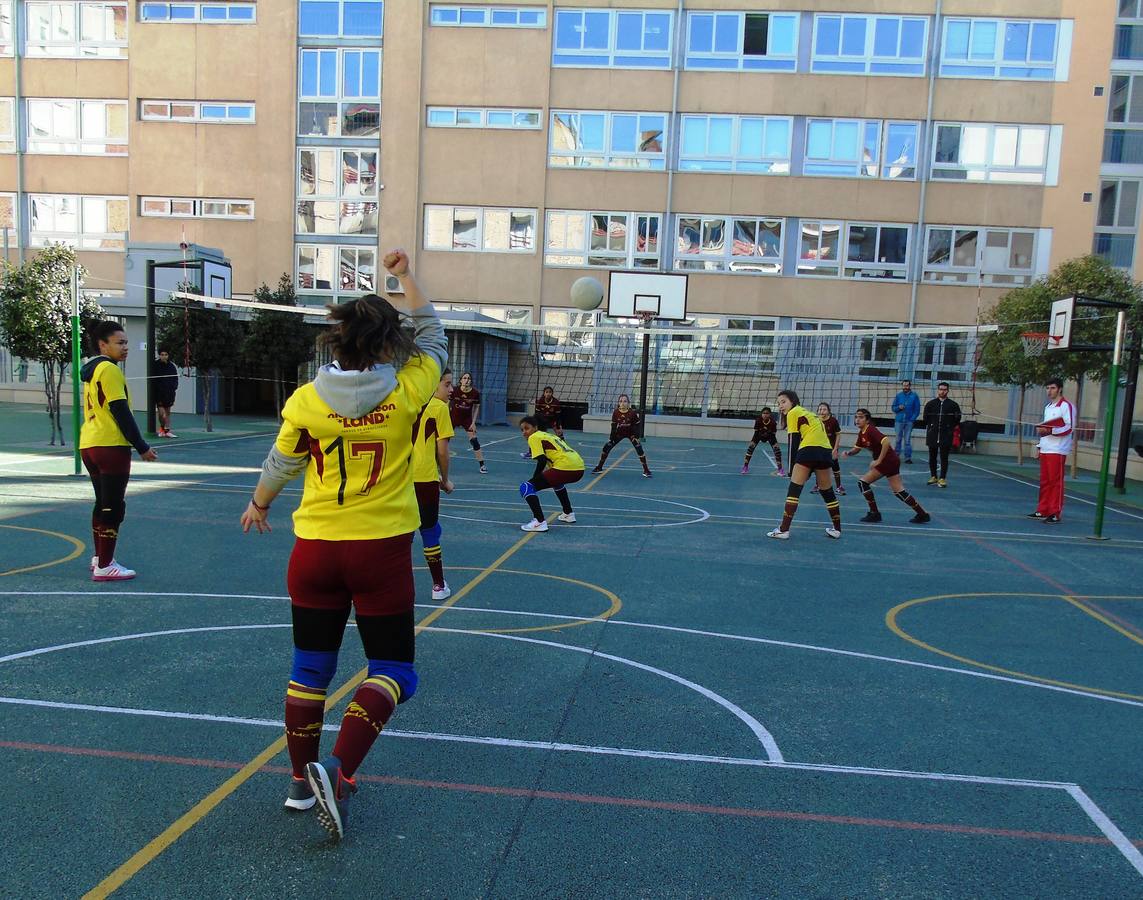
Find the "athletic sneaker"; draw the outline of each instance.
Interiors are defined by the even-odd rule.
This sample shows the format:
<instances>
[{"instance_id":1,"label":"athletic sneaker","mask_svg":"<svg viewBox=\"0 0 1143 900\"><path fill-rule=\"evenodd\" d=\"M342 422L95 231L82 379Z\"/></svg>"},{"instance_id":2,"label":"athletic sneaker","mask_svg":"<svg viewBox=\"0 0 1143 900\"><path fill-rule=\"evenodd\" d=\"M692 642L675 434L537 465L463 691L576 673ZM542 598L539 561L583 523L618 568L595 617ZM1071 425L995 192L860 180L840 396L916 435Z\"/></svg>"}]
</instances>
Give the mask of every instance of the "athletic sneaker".
<instances>
[{"instance_id":1,"label":"athletic sneaker","mask_svg":"<svg viewBox=\"0 0 1143 900\"><path fill-rule=\"evenodd\" d=\"M932 476L928 479L927 484L930 485L938 484L938 479L936 476Z\"/></svg>"},{"instance_id":2,"label":"athletic sneaker","mask_svg":"<svg viewBox=\"0 0 1143 900\"><path fill-rule=\"evenodd\" d=\"M572 524L576 523L576 517L573 511L570 513L562 513L557 516L558 520L565 523Z\"/></svg>"},{"instance_id":3,"label":"athletic sneaker","mask_svg":"<svg viewBox=\"0 0 1143 900\"><path fill-rule=\"evenodd\" d=\"M944 478L940 478L937 483L940 488L947 488L947 480Z\"/></svg>"},{"instance_id":4,"label":"athletic sneaker","mask_svg":"<svg viewBox=\"0 0 1143 900\"><path fill-rule=\"evenodd\" d=\"M1048 515L1044 520L1045 524L1058 524L1062 521L1058 515Z\"/></svg>"},{"instance_id":5,"label":"athletic sneaker","mask_svg":"<svg viewBox=\"0 0 1143 900\"><path fill-rule=\"evenodd\" d=\"M591 470L591 474L598 474L603 472L602 466L597 466Z\"/></svg>"},{"instance_id":6,"label":"athletic sneaker","mask_svg":"<svg viewBox=\"0 0 1143 900\"><path fill-rule=\"evenodd\" d=\"M451 590L446 581L441 584L432 586L432 600L443 600L451 596Z\"/></svg>"},{"instance_id":7,"label":"athletic sneaker","mask_svg":"<svg viewBox=\"0 0 1143 900\"><path fill-rule=\"evenodd\" d=\"M740 475L745 475L749 474L749 465L744 465L740 470Z\"/></svg>"},{"instance_id":8,"label":"athletic sneaker","mask_svg":"<svg viewBox=\"0 0 1143 900\"><path fill-rule=\"evenodd\" d=\"M531 455L530 451L524 451L520 453L520 458L525 459L527 459L531 457Z\"/></svg>"},{"instance_id":9,"label":"athletic sneaker","mask_svg":"<svg viewBox=\"0 0 1143 900\"><path fill-rule=\"evenodd\" d=\"M652 478L653 476L651 471L649 470L644 470L642 474L643 477L648 478Z\"/></svg>"},{"instance_id":10,"label":"athletic sneaker","mask_svg":"<svg viewBox=\"0 0 1143 900\"><path fill-rule=\"evenodd\" d=\"M820 492L820 488L815 484L812 488L811 493L814 494L819 494Z\"/></svg>"},{"instance_id":11,"label":"athletic sneaker","mask_svg":"<svg viewBox=\"0 0 1143 900\"><path fill-rule=\"evenodd\" d=\"M313 792L305 778L298 778L292 777L284 805L286 809L301 811L307 810L315 806L316 800Z\"/></svg>"},{"instance_id":12,"label":"athletic sneaker","mask_svg":"<svg viewBox=\"0 0 1143 900\"><path fill-rule=\"evenodd\" d=\"M787 474L783 468L779 467L774 471L770 474L775 477L785 477Z\"/></svg>"},{"instance_id":13,"label":"athletic sneaker","mask_svg":"<svg viewBox=\"0 0 1143 900\"><path fill-rule=\"evenodd\" d=\"M828 527L825 532L827 536L833 539L839 539L841 536L841 531L832 527Z\"/></svg>"},{"instance_id":14,"label":"athletic sneaker","mask_svg":"<svg viewBox=\"0 0 1143 900\"><path fill-rule=\"evenodd\" d=\"M846 491L842 485L838 485L836 489L836 493L841 496L846 496Z\"/></svg>"},{"instance_id":15,"label":"athletic sneaker","mask_svg":"<svg viewBox=\"0 0 1143 900\"><path fill-rule=\"evenodd\" d=\"M480 474L487 474L487 469L485 465L486 464L481 463L479 469Z\"/></svg>"},{"instance_id":16,"label":"athletic sneaker","mask_svg":"<svg viewBox=\"0 0 1143 900\"><path fill-rule=\"evenodd\" d=\"M1037 519L1043 519L1047 517L1038 511L1036 511L1026 515L1028 518Z\"/></svg>"},{"instance_id":17,"label":"athletic sneaker","mask_svg":"<svg viewBox=\"0 0 1143 900\"><path fill-rule=\"evenodd\" d=\"M341 776L340 760L332 756L323 761L307 764L305 771L307 781L315 796L318 807L318 819L336 841L344 837L348 815L348 800L357 789L355 783Z\"/></svg>"},{"instance_id":18,"label":"athletic sneaker","mask_svg":"<svg viewBox=\"0 0 1143 900\"><path fill-rule=\"evenodd\" d=\"M907 465L912 465L913 463L912 459L910 458L904 458L903 463Z\"/></svg>"},{"instance_id":19,"label":"athletic sneaker","mask_svg":"<svg viewBox=\"0 0 1143 900\"><path fill-rule=\"evenodd\" d=\"M882 517L880 513L870 511L863 516L859 521L867 523L878 523L882 521Z\"/></svg>"},{"instance_id":20,"label":"athletic sneaker","mask_svg":"<svg viewBox=\"0 0 1143 900\"><path fill-rule=\"evenodd\" d=\"M104 582L128 580L135 578L137 573L133 570L126 568L113 559L107 567L100 567L96 566L92 571L92 580L98 582Z\"/></svg>"},{"instance_id":21,"label":"athletic sneaker","mask_svg":"<svg viewBox=\"0 0 1143 900\"><path fill-rule=\"evenodd\" d=\"M98 566L98 556L92 556L90 563L90 569L93 573Z\"/></svg>"},{"instance_id":22,"label":"athletic sneaker","mask_svg":"<svg viewBox=\"0 0 1143 900\"><path fill-rule=\"evenodd\" d=\"M780 530L780 528L776 528L767 533L767 537L780 540L788 540L790 536L789 532Z\"/></svg>"},{"instance_id":23,"label":"athletic sneaker","mask_svg":"<svg viewBox=\"0 0 1143 900\"><path fill-rule=\"evenodd\" d=\"M927 512L919 512L910 519L910 522L914 524L925 524L931 521L931 517Z\"/></svg>"},{"instance_id":24,"label":"athletic sneaker","mask_svg":"<svg viewBox=\"0 0 1143 900\"><path fill-rule=\"evenodd\" d=\"M167 438L177 438L178 436L172 431L168 429L163 436Z\"/></svg>"},{"instance_id":25,"label":"athletic sneaker","mask_svg":"<svg viewBox=\"0 0 1143 900\"><path fill-rule=\"evenodd\" d=\"M528 532L546 532L549 527L547 522L533 519L531 521L520 526L521 530Z\"/></svg>"}]
</instances>

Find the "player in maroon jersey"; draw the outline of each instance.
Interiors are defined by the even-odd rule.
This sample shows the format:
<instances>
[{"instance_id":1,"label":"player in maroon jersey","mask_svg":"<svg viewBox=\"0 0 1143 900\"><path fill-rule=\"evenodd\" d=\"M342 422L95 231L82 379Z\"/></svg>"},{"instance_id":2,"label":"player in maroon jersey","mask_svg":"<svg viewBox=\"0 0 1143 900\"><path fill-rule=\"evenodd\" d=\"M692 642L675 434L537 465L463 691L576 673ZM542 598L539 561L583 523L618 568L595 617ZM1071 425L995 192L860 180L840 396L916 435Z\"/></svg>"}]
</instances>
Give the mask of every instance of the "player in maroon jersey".
<instances>
[{"instance_id":1,"label":"player in maroon jersey","mask_svg":"<svg viewBox=\"0 0 1143 900\"><path fill-rule=\"evenodd\" d=\"M833 416L830 405L824 401L818 404L818 416L822 420L826 435L831 445L832 463L832 470L838 496L846 493L841 480L839 454L840 450L840 437L841 427L839 421ZM816 485L812 493L818 493Z\"/></svg>"},{"instance_id":2,"label":"player in maroon jersey","mask_svg":"<svg viewBox=\"0 0 1143 900\"><path fill-rule=\"evenodd\" d=\"M480 392L474 387L471 373L465 371L460 378L459 385L452 390L449 399L450 418L455 430L460 427L465 430L479 466L480 474L487 474L483 453L476 435L476 422L480 401Z\"/></svg>"},{"instance_id":3,"label":"player in maroon jersey","mask_svg":"<svg viewBox=\"0 0 1143 900\"><path fill-rule=\"evenodd\" d=\"M555 434L559 437L563 438L562 407L560 401L554 394L554 389L550 386L546 386L543 390L541 396L536 399L534 407L534 416L540 424L540 430L548 431Z\"/></svg>"},{"instance_id":4,"label":"player in maroon jersey","mask_svg":"<svg viewBox=\"0 0 1143 900\"><path fill-rule=\"evenodd\" d=\"M859 430L855 446L843 452L846 457L859 453L862 448L868 448L873 456L873 461L868 471L858 479L858 485L869 506L869 512L859 521L866 522L880 522L882 518L871 488L872 483L885 476L896 497L913 509L915 514L910 521L916 524L923 524L930 521L930 516L904 487L900 474L900 459L889 441L872 423L872 416L868 409L858 408L855 412L855 423Z\"/></svg>"},{"instance_id":5,"label":"player in maroon jersey","mask_svg":"<svg viewBox=\"0 0 1143 900\"><path fill-rule=\"evenodd\" d=\"M631 406L628 395L622 394L618 396L617 408L613 411L611 429L609 439L602 449L599 462L591 473L596 474L601 473L608 455L615 445L624 439L630 440L635 449L643 469L643 477L651 478L652 474L649 468L644 450L638 438L639 413Z\"/></svg>"},{"instance_id":6,"label":"player in maroon jersey","mask_svg":"<svg viewBox=\"0 0 1143 900\"><path fill-rule=\"evenodd\" d=\"M758 444L763 443L768 443L772 449L776 470L770 474L783 477L787 474L783 468L782 455L776 436L779 425L778 420L773 417L770 407L762 407L760 414L754 421L754 432L745 454L744 463L740 471L743 475L749 474L750 461Z\"/></svg>"}]
</instances>

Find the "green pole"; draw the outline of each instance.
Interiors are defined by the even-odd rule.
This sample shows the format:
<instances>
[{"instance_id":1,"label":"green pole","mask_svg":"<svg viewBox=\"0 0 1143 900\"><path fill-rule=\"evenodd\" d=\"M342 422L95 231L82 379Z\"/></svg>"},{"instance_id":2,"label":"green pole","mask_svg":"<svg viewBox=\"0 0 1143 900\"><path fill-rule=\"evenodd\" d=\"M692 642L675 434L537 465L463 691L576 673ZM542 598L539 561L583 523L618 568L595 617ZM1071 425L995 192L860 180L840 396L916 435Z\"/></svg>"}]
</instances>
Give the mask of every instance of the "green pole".
<instances>
[{"instance_id":1,"label":"green pole","mask_svg":"<svg viewBox=\"0 0 1143 900\"><path fill-rule=\"evenodd\" d=\"M1119 371L1125 324L1125 313L1121 309L1117 315L1116 330L1112 361L1108 375L1109 391L1110 395L1105 418L1104 439L1100 475L1097 491L1094 533L1092 540L1105 540L1102 533L1109 475L1111 450L1115 425L1115 414L1117 402Z\"/></svg>"},{"instance_id":2,"label":"green pole","mask_svg":"<svg viewBox=\"0 0 1143 900\"><path fill-rule=\"evenodd\" d=\"M73 314L71 319L72 355L72 412L74 463L74 475L80 475L82 471L81 454L79 447L82 418L81 384L80 380L81 352L80 302L78 280L78 270L74 270L72 279L73 297Z\"/></svg>"}]
</instances>

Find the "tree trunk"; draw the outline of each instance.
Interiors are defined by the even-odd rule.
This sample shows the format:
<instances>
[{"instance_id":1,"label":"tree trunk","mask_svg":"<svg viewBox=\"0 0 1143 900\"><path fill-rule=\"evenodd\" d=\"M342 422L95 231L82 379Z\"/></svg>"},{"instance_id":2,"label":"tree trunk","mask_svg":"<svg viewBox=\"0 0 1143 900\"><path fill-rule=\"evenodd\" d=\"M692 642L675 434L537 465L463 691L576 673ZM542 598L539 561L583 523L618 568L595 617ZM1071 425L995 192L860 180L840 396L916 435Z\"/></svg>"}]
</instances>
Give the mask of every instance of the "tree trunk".
<instances>
[{"instance_id":1,"label":"tree trunk","mask_svg":"<svg viewBox=\"0 0 1143 900\"><path fill-rule=\"evenodd\" d=\"M211 388L212 378L212 373L206 373L203 383L204 413L204 420L205 430L209 433L213 431L213 426L211 414L211 408L212 392Z\"/></svg>"},{"instance_id":2,"label":"tree trunk","mask_svg":"<svg viewBox=\"0 0 1143 900\"><path fill-rule=\"evenodd\" d=\"M44 389L46 397L46 411L49 417L50 435L50 445L55 447L56 439L56 433L55 418L53 408L53 394L52 389L54 382L53 364L49 362L45 361L41 363Z\"/></svg>"},{"instance_id":3,"label":"tree trunk","mask_svg":"<svg viewBox=\"0 0 1143 900\"><path fill-rule=\"evenodd\" d=\"M1017 461L1018 465L1022 466L1024 459L1023 419L1025 400L1026 386L1021 385L1020 389L1017 416Z\"/></svg>"},{"instance_id":4,"label":"tree trunk","mask_svg":"<svg viewBox=\"0 0 1143 900\"><path fill-rule=\"evenodd\" d=\"M56 425L59 433L61 446L65 445L63 427L62 429L61 404L62 387L67 367L61 362L56 377L54 385Z\"/></svg>"}]
</instances>

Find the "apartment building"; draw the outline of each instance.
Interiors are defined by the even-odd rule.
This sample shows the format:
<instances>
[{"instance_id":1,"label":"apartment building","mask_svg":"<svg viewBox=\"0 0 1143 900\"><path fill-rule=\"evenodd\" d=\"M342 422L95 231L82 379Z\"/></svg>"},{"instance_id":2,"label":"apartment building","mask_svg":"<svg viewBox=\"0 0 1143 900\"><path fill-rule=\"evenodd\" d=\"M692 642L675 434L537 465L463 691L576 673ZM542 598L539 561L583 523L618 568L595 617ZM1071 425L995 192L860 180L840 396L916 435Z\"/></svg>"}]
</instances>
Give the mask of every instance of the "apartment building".
<instances>
[{"instance_id":1,"label":"apartment building","mask_svg":"<svg viewBox=\"0 0 1143 900\"><path fill-rule=\"evenodd\" d=\"M194 0L0 0L0 224L12 262L55 240L74 244L90 274L86 284L127 315L137 310L143 273L128 264L127 245L192 243L221 249L232 262L236 295L290 272L308 303L377 289L380 251L396 244L409 248L424 286L446 306L475 309L497 319L564 325L586 319L569 308L568 287L578 277L615 268L690 273L689 311L697 325L764 331L920 324L968 325L1001 294L1094 247L1127 267L1137 262L1137 217L1143 82L1135 99L1140 0L1095 5L1071 0L777 0L762 6L717 0L462 4L392 0Z\"/></svg>"}]
</instances>

